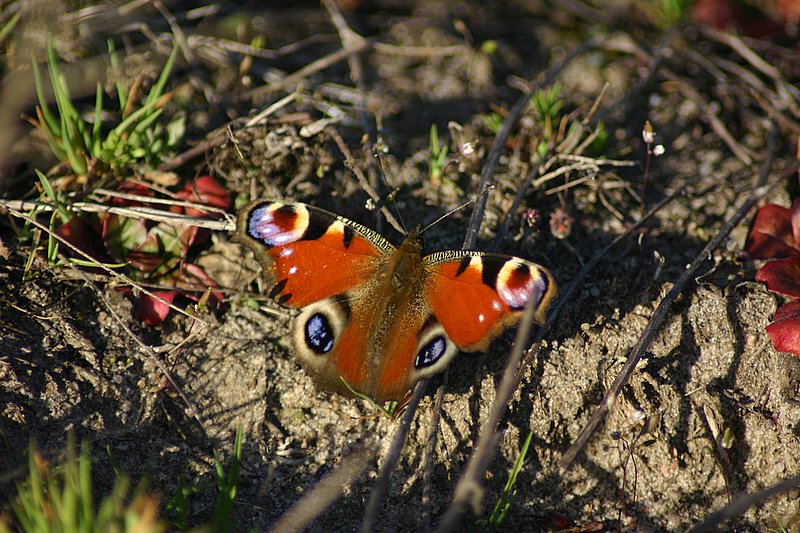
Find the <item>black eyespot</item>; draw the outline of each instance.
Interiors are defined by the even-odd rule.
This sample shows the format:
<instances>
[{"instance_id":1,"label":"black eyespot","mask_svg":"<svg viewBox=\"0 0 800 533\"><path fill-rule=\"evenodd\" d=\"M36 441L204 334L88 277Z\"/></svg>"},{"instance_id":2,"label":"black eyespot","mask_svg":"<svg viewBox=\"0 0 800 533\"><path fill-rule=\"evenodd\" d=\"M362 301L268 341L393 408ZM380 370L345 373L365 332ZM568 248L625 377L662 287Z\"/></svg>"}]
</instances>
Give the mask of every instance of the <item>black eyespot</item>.
<instances>
[{"instance_id":1,"label":"black eyespot","mask_svg":"<svg viewBox=\"0 0 800 533\"><path fill-rule=\"evenodd\" d=\"M447 347L447 342L443 335L438 335L422 347L419 351L414 362L414 366L419 369L428 367L434 364L445 354Z\"/></svg>"},{"instance_id":2,"label":"black eyespot","mask_svg":"<svg viewBox=\"0 0 800 533\"><path fill-rule=\"evenodd\" d=\"M308 347L315 352L319 354L324 354L328 352L333 348L334 342L334 332L327 317L320 313L316 313L309 318L305 324L305 340Z\"/></svg>"}]
</instances>

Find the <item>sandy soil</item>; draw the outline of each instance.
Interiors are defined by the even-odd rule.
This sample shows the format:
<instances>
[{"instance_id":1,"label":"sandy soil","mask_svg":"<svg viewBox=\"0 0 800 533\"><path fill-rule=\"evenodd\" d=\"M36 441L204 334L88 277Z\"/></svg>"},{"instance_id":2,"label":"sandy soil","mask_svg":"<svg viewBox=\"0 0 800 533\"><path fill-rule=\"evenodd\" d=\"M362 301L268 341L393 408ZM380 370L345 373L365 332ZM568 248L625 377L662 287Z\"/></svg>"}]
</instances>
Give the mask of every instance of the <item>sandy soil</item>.
<instances>
[{"instance_id":1,"label":"sandy soil","mask_svg":"<svg viewBox=\"0 0 800 533\"><path fill-rule=\"evenodd\" d=\"M660 303L682 272L755 187L765 161L770 183L790 161L798 124L796 96L780 96L780 84L797 82L797 52L764 39L742 42L779 70L781 80L770 79L745 59L739 50L694 27L665 33L633 26L614 8L600 21L526 2L492 10L481 3L439 2L409 10L365 6L346 16L357 32L404 50L377 47L361 54L369 117L381 116L388 184L399 189L394 208L410 226L427 223L475 193L481 166L495 137L483 118L494 110L504 116L527 85L551 68L562 87L564 127L580 123L608 84L583 138L602 122L606 141L581 153L595 162L530 188L499 249L542 263L565 288L584 264L637 220L646 149L640 133L648 118L666 152L651 161L645 199L650 206L683 189L644 226L605 254L568 300L501 421L499 450L487 469L481 509L463 519L465 529L482 529L529 432L533 441L505 527L529 531L558 529L561 517L577 529L598 525L608 530L681 531L743 494L754 492L800 472L800 360L774 350L764 329L780 301L753 280L759 264L740 255L748 227L741 224L711 256L675 304L604 424L570 468L561 472L557 463L588 420ZM30 250L16 246L7 222L1 236L12 250L0 263L0 463L3 498L11 494L30 438L49 456L57 457L70 431L91 442L100 494L113 477L106 446L134 481L146 475L151 489L168 501L180 481L202 487L190 505L192 524L207 519L214 501L214 449L228 459L238 424L244 428L245 451L234 520L240 530L265 530L355 450L377 440L377 458L347 485L341 498L312 525L311 531L356 531L397 422L378 416L366 402L319 390L292 358L289 313L263 299L270 312L252 309L245 298L258 292L258 266L226 233L216 234L198 262L233 292L204 329L175 315L155 329L135 321L132 302L108 285L100 287L105 301L66 269L53 269L39 260L27 277L22 270ZM322 104L338 105L347 118L334 126L362 169L376 170L371 154L359 144L365 125L350 99L355 93L346 61L304 79L305 94L257 127L234 127L235 145L227 139L184 174L212 171L244 204L254 190L257 197L285 197L318 205L378 229L397 242L399 235L362 208L367 197L328 129L308 135L300 129L320 118ZM423 469L439 377L431 383L416 415L377 524L379 531L421 530L444 513L492 402L514 336L511 332L497 340L487 354L461 354L448 371L431 472ZM323 8L255 12L251 22L274 49L318 34L320 43L274 61L259 62L260 73L293 72L340 47L338 36ZM513 129L499 164L478 247L487 249L525 176L544 127L529 108ZM800 505L796 491L778 495L724 525L727 531L761 531L797 527ZM202 418L202 429L183 400L163 385L162 375L112 315L160 353ZM470 214L469 207L429 230L430 249L459 248ZM429 127L435 122L455 158L442 180L428 176ZM285 92L273 92L223 110L245 116L278 100ZM462 124L464 140L477 141L477 163L460 154L447 122ZM200 62L222 94L245 92L209 64ZM573 219L568 232L557 239L548 221L561 208ZM788 185L780 184L764 200L790 205ZM540 221L530 228L521 217L527 209L537 209ZM573 57L567 57L591 36L601 40ZM202 110L215 126L222 108ZM602 164L597 158L632 162L633 167ZM728 449L717 445L725 431L734 437ZM730 133L734 146L724 141L716 120ZM368 177L383 193L387 191L373 171ZM570 164L560 159L550 170Z\"/></svg>"}]
</instances>

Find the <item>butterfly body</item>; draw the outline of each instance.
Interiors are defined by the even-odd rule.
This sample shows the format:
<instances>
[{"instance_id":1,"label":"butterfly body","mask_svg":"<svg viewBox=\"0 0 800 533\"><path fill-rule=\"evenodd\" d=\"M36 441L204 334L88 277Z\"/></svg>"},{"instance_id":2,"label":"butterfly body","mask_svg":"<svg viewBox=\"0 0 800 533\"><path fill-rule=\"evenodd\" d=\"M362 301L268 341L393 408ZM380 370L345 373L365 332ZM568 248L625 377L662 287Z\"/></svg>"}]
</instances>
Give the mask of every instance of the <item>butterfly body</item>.
<instances>
[{"instance_id":1,"label":"butterfly body","mask_svg":"<svg viewBox=\"0 0 800 533\"><path fill-rule=\"evenodd\" d=\"M319 382L335 390L346 391L342 378L352 387L378 400L401 399L417 381L441 371L459 351L485 351L492 339L518 319L528 300L535 299L537 322L543 322L546 310L558 290L552 277L544 267L514 257L477 252L448 251L422 256L423 245L417 231L409 233L396 249L378 233L352 221L307 204L258 201L247 205L238 215L237 238L251 248L260 260L273 297L284 306L302 308L293 323L293 342L298 360Z\"/></svg>"}]
</instances>

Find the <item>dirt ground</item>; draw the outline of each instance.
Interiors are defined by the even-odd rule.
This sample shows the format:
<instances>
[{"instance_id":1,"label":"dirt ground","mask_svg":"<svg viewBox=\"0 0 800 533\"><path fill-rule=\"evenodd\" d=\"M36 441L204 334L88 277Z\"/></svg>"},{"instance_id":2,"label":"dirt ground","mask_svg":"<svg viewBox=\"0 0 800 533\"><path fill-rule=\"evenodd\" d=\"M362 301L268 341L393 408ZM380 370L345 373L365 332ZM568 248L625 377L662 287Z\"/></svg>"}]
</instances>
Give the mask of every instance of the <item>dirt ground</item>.
<instances>
[{"instance_id":1,"label":"dirt ground","mask_svg":"<svg viewBox=\"0 0 800 533\"><path fill-rule=\"evenodd\" d=\"M378 229L397 243L400 235L364 208L367 196L336 142L341 140L382 196L397 187L393 208L409 227L429 222L473 196L496 134L485 117L504 118L531 83L561 84L562 119L551 127L560 140L586 120L582 140L601 128L597 141L570 151L539 175L562 168L564 173L531 186L517 209L511 207L547 131L529 106L503 145L477 248L488 249L507 215L511 221L498 249L545 265L564 289L575 279L582 266L638 220L645 167L647 207L680 192L643 225L604 254L567 301L517 390L499 427L499 448L486 471L480 507L467 513L461 527L481 531L530 432L533 439L504 528L523 530L683 531L743 494L753 493L800 473L800 359L775 351L764 329L781 300L753 280L759 264L741 254L752 212L709 257L679 297L606 420L568 470L557 463L579 434L675 281L764 177L772 185L792 160L800 128L797 39L781 34L732 40L690 24L663 31L644 4L563 6L524 1L495 5L447 0L409 7L389 2L358 2L343 16L352 29L373 43L360 53L361 74L346 59L300 77L285 87L251 93L332 54L343 46L327 10L312 3L286 10L228 5L198 24L183 3L172 6L186 32L222 39L224 23L234 21L274 50L297 45L274 59L257 58L246 76L239 75L239 60L211 60L211 46L194 41L195 62L174 77L185 89L200 92L195 77L212 88L218 100L197 104L191 115L191 139L223 139L177 170L186 179L209 172L225 184L240 206L253 197L288 198L318 205ZM377 441L377 457L345 486L342 496L309 527L311 531L356 531L398 422L378 416L366 402L319 390L291 355L290 313L262 297L260 310L249 304L258 292L258 266L227 233L215 234L197 261L230 292L218 310L203 316L208 328L174 314L156 329L135 320L133 302L108 283L95 292L68 267L53 268L38 258L28 276L23 273L30 249L17 244L8 217L0 223L4 257L0 261L0 499L12 496L30 438L51 459L60 456L69 431L91 443L99 494L114 479L108 448L124 472L169 501L180 483L200 487L190 506L190 524L206 521L214 503L214 452L229 460L237 426L244 428L243 466L233 517L238 530L266 530L356 450ZM417 412L375 528L380 531L425 530L444 514L494 398L514 336L512 331L495 341L487 354L463 354L449 367L439 425L431 430L435 390L446 378L434 378ZM800 500L796 489L769 499L721 526L726 531L791 531L800 529ZM431 250L460 248L472 208L467 207L430 229L425 236ZM8 161L47 169L46 147L27 130ZM452 162L436 180L428 173L430 124L449 145ZM164 381L162 372L133 339L131 333L160 354L202 420ZM380 120L387 188L361 136L372 133L376 115ZM301 95L255 126L241 122L298 88ZM789 206L797 182L778 183L763 201ZM648 119L665 153L649 158L641 134ZM24 198L35 178L4 183L5 199ZM308 131L333 105L343 117L322 131ZM158 32L169 30L154 9L135 14ZM431 471L423 468L432 430L436 435ZM552 217L565 213L567 221L555 232ZM466 142L474 142L475 156L458 152ZM530 209L539 214L531 226L523 216ZM219 127L232 120L231 136Z\"/></svg>"}]
</instances>

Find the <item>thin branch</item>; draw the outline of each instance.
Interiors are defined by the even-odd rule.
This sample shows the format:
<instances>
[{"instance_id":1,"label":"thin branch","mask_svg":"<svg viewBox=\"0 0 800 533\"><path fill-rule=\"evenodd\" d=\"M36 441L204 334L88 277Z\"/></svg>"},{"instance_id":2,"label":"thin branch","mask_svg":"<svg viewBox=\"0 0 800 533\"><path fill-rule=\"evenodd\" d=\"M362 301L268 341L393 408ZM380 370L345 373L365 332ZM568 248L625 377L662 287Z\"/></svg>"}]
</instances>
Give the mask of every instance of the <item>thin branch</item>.
<instances>
[{"instance_id":1,"label":"thin branch","mask_svg":"<svg viewBox=\"0 0 800 533\"><path fill-rule=\"evenodd\" d=\"M592 257L581 269L571 282L563 291L548 313L548 317L545 323L538 333L524 360L517 370L515 387L519 385L528 367L535 356L542 341L556 322L562 309L571 301L572 294L582 285L584 280L600 260L608 254L613 247L632 235L640 227L663 208L683 193L684 187L681 187L657 204L638 221L625 232L614 239Z\"/></svg>"},{"instance_id":2,"label":"thin branch","mask_svg":"<svg viewBox=\"0 0 800 533\"><path fill-rule=\"evenodd\" d=\"M414 390L410 401L395 433L390 447L386 454L384 461L377 479L370 493L370 497L366 507L364 519L361 525L361 533L372 533L384 499L388 491L391 474L396 466L405 443L406 438L420 402L425 393L428 381L424 379L418 382Z\"/></svg>"},{"instance_id":3,"label":"thin branch","mask_svg":"<svg viewBox=\"0 0 800 533\"><path fill-rule=\"evenodd\" d=\"M46 233L61 244L65 246L88 261L94 266L108 273L111 277L122 281L126 284L136 288L143 293L167 306L178 313L186 316L191 319L199 322L206 326L210 325L206 321L190 315L184 310L150 291L142 286L126 275L116 271L102 263L47 227L21 211L8 207L8 212L17 217L25 220Z\"/></svg>"},{"instance_id":4,"label":"thin branch","mask_svg":"<svg viewBox=\"0 0 800 533\"><path fill-rule=\"evenodd\" d=\"M342 461L337 467L305 493L303 497L281 516L280 520L274 524L269 531L283 533L304 531L307 526L343 495L346 486L356 480L373 460L374 456L374 447L365 447L356 451Z\"/></svg>"},{"instance_id":5,"label":"thin branch","mask_svg":"<svg viewBox=\"0 0 800 533\"><path fill-rule=\"evenodd\" d=\"M147 360L157 367L170 384L186 406L189 412L199 425L207 439L209 435L199 411L180 385L173 377L169 369L153 348L142 341L114 310L107 298L84 271L70 264L70 268L84 281L103 303L110 315L139 347L145 355ZM177 346L173 349L177 349L186 344L191 338L199 336L200 332L193 332ZM201 332L206 330L208 325L197 319L193 319L203 324Z\"/></svg>"},{"instance_id":6,"label":"thin branch","mask_svg":"<svg viewBox=\"0 0 800 533\"><path fill-rule=\"evenodd\" d=\"M531 185L536 179L542 166L538 164L534 164L533 168L529 172L518 189L511 206L497 230L494 238L488 249L490 251L496 251L507 234L511 224L512 220L517 212L523 200L526 196Z\"/></svg>"},{"instance_id":7,"label":"thin branch","mask_svg":"<svg viewBox=\"0 0 800 533\"><path fill-rule=\"evenodd\" d=\"M559 313L591 268L614 245L631 234L637 226L633 226L628 232L616 239L600 252L584 268L569 288L557 301L545 324L538 332L532 348L527 350L524 359L515 354L522 351L522 347L527 345L528 332L522 330L531 328L532 317L523 317L512 352L507 363L503 382L498 390L490 416L481 428L478 444L456 489L456 494L462 486L461 500L456 503L456 496L439 526L438 531L450 531L457 526L467 506L468 500L480 496L480 480L496 450L496 427L507 408L512 395L517 388L525 370L537 352L542 340L555 322ZM641 224L678 195L682 191L678 191L650 211L638 224ZM511 380L510 387L504 388L507 378Z\"/></svg>"},{"instance_id":8,"label":"thin branch","mask_svg":"<svg viewBox=\"0 0 800 533\"><path fill-rule=\"evenodd\" d=\"M528 343L533 325L536 303L535 299L531 299L526 306L518 328L513 347L508 359L502 380L496 391L496 395L489 414L481 426L477 443L456 485L451 503L435 531L447 533L454 530L460 523L470 504L474 508L479 508L483 493L481 481L496 450L500 437L497 427L515 390L515 371L522 359L524 350Z\"/></svg>"},{"instance_id":9,"label":"thin branch","mask_svg":"<svg viewBox=\"0 0 800 533\"><path fill-rule=\"evenodd\" d=\"M377 133L374 123L367 111L367 95L363 65L359 54L354 54L347 58L351 78L356 87L359 101L357 105L362 128L372 143L376 141ZM338 33L342 46L346 49L365 41L364 37L355 32L348 24L337 3L332 0L322 0L322 4L328 13Z\"/></svg>"},{"instance_id":10,"label":"thin branch","mask_svg":"<svg viewBox=\"0 0 800 533\"><path fill-rule=\"evenodd\" d=\"M224 220L212 220L189 216L152 208L134 206L130 207L111 206L87 202L75 202L66 206L68 211L77 213L86 212L91 212L113 214L139 219L189 225L208 229L214 231L234 232L236 228L235 220L227 214ZM53 204L38 201L4 200L0 199L0 209L4 208L21 216L25 213L35 213L51 212L57 209ZM202 204L190 204L191 207L197 209L210 209Z\"/></svg>"},{"instance_id":11,"label":"thin branch","mask_svg":"<svg viewBox=\"0 0 800 533\"><path fill-rule=\"evenodd\" d=\"M344 140L335 128L330 127L328 131L345 158L345 165L352 170L362 188L369 196L376 205L381 205L380 196L377 191L373 188L360 168ZM384 204L381 208L381 213L394 228L401 233L405 233L402 224L400 224L388 208Z\"/></svg>"},{"instance_id":12,"label":"thin branch","mask_svg":"<svg viewBox=\"0 0 800 533\"><path fill-rule=\"evenodd\" d=\"M754 51L749 47L737 36L729 32L725 32L709 27L700 27L700 31L708 38L726 45L735 51L745 60L756 69L779 84L784 83L780 70L776 67L768 63Z\"/></svg>"},{"instance_id":13,"label":"thin branch","mask_svg":"<svg viewBox=\"0 0 800 533\"><path fill-rule=\"evenodd\" d=\"M632 54L641 61L654 65L657 71L650 70L654 75L656 71L660 76L674 84L684 97L696 104L701 111L703 119L712 129L733 154L746 165L751 164L753 159L747 149L740 145L724 123L717 115L713 108L707 102L693 84L676 74L668 68L655 66L654 56L646 51L627 34L618 33L604 42L606 49Z\"/></svg>"},{"instance_id":14,"label":"thin branch","mask_svg":"<svg viewBox=\"0 0 800 533\"><path fill-rule=\"evenodd\" d=\"M746 165L752 164L753 159L749 151L740 144L724 123L717 115L716 111L709 105L692 83L683 78L666 68L662 68L658 71L664 78L671 81L685 97L697 105L702 112L702 116L720 139L739 160Z\"/></svg>"},{"instance_id":15,"label":"thin branch","mask_svg":"<svg viewBox=\"0 0 800 533\"><path fill-rule=\"evenodd\" d=\"M477 444L457 484L451 504L436 530L447 532L452 530L460 523L469 503L476 504L481 495L480 480L496 450L499 439L496 428L514 391L515 371L519 364L532 329L534 307L530 301L522 317L517 333L514 346L509 355L502 381L497 390L494 402L489 416L481 427ZM482 169L479 190L485 190L495 175L500 156L505 148L506 141L519 116L527 105L534 92L551 81L564 67L576 57L599 44L600 39L589 39L569 55L559 64L551 68L539 82L531 84L529 91L521 97L510 110L499 131ZM487 201L489 195L483 195L477 200L462 247L468 249L474 246Z\"/></svg>"},{"instance_id":16,"label":"thin branch","mask_svg":"<svg viewBox=\"0 0 800 533\"><path fill-rule=\"evenodd\" d=\"M255 88L240 94L235 97L235 101L248 101L265 96L271 93L293 88L310 75L325 69L343 60L368 48L371 44L369 40L365 40L355 44L352 48L346 49L340 49L324 57L314 61L295 72L280 80L265 86Z\"/></svg>"},{"instance_id":17,"label":"thin branch","mask_svg":"<svg viewBox=\"0 0 800 533\"><path fill-rule=\"evenodd\" d=\"M262 123L270 116L290 103L301 97L300 93L297 91L293 91L287 95L267 107L247 120L244 127L251 127Z\"/></svg>"},{"instance_id":18,"label":"thin branch","mask_svg":"<svg viewBox=\"0 0 800 533\"><path fill-rule=\"evenodd\" d=\"M180 167L195 158L221 145L225 142L226 138L219 134L218 136L208 139L202 141L167 161L163 162L158 166L158 170L165 171L170 171Z\"/></svg>"},{"instance_id":19,"label":"thin branch","mask_svg":"<svg viewBox=\"0 0 800 533\"><path fill-rule=\"evenodd\" d=\"M421 503L421 515L420 522L424 531L432 531L431 516L431 496L432 480L434 468L436 445L444 398L444 393L447 382L447 373L445 373L444 378L437 389L431 411L431 418L429 426L429 434L425 446L423 457L423 483Z\"/></svg>"},{"instance_id":20,"label":"thin branch","mask_svg":"<svg viewBox=\"0 0 800 533\"><path fill-rule=\"evenodd\" d=\"M745 513L749 508L760 504L773 497L786 492L800 488L800 474L786 479L776 484L755 493L742 495L736 498L724 508L711 514L702 522L691 528L687 533L702 533L718 531L718 527L725 521Z\"/></svg>"}]
</instances>

